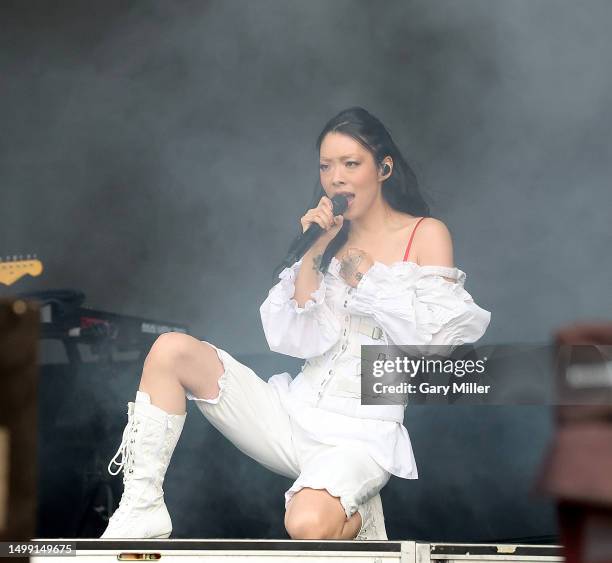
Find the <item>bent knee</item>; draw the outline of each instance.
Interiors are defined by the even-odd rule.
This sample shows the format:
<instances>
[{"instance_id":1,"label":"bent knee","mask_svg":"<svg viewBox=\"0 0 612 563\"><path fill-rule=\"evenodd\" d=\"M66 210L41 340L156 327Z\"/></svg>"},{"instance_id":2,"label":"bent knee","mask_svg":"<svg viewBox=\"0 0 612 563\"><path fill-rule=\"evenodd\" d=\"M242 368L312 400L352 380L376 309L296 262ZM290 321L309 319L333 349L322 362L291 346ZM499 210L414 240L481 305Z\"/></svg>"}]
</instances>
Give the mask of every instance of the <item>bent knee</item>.
<instances>
[{"instance_id":1,"label":"bent knee","mask_svg":"<svg viewBox=\"0 0 612 563\"><path fill-rule=\"evenodd\" d=\"M322 511L309 510L293 513L289 516L285 515L285 527L287 532L291 538L296 540L303 539L334 539L340 537L342 530L342 524L340 525L329 518L326 518Z\"/></svg>"},{"instance_id":2,"label":"bent knee","mask_svg":"<svg viewBox=\"0 0 612 563\"><path fill-rule=\"evenodd\" d=\"M212 355L216 358L216 353L212 347L187 334L176 332L168 332L162 334L156 339L149 352L145 360L145 364L149 364L154 363L158 365L176 368L188 364L200 361L206 362L207 356Z\"/></svg>"}]
</instances>

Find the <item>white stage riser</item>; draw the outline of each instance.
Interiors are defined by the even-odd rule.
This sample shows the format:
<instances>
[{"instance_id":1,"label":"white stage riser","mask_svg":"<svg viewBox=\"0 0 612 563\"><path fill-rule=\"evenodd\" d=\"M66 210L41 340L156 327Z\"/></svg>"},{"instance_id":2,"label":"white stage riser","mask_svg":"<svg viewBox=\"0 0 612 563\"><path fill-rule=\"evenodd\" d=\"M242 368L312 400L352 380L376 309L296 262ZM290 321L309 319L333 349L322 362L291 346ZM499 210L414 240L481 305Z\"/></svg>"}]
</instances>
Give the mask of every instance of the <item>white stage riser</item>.
<instances>
[{"instance_id":1,"label":"white stage riser","mask_svg":"<svg viewBox=\"0 0 612 563\"><path fill-rule=\"evenodd\" d=\"M115 563L119 561L150 561L186 563L190 562L223 563L243 561L250 563L278 562L297 563L347 562L354 563L546 563L563 562L561 546L552 545L427 543L410 541L364 542L267 540L103 540L62 539L61 543L72 543L77 555L61 557L62 560L78 563ZM31 556L30 561L40 563L50 563L59 559L37 556ZM36 539L42 543L59 541Z\"/></svg>"}]
</instances>

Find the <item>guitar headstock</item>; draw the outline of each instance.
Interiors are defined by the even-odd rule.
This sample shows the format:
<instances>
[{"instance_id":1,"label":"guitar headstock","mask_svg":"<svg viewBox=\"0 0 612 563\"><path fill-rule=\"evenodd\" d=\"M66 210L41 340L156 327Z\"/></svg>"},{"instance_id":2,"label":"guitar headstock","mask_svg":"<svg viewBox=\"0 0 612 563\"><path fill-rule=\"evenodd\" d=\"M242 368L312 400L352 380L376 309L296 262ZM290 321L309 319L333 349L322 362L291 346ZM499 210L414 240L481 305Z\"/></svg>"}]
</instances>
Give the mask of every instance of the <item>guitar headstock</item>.
<instances>
[{"instance_id":1,"label":"guitar headstock","mask_svg":"<svg viewBox=\"0 0 612 563\"><path fill-rule=\"evenodd\" d=\"M4 258L0 258L0 283L7 285L11 285L26 275L30 275L34 277L39 276L43 270L43 263L34 255L20 256L9 256Z\"/></svg>"}]
</instances>

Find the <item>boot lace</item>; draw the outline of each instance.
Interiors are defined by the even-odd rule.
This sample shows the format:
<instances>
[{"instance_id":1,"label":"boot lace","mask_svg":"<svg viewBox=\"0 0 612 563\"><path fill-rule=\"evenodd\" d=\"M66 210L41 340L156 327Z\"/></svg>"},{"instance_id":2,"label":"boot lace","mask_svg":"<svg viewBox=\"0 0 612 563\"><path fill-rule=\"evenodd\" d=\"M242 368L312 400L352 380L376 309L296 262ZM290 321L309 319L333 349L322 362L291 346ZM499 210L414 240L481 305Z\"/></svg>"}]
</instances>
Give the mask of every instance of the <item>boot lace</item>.
<instances>
[{"instance_id":1,"label":"boot lace","mask_svg":"<svg viewBox=\"0 0 612 563\"><path fill-rule=\"evenodd\" d=\"M121 443L117 451L109 463L108 468L108 472L112 475L118 475L121 470L124 469L124 483L128 475L133 472L134 449L134 445L136 437L135 435L138 431L138 421L134 420L132 408L128 408L128 423L123 432ZM112 469L114 464L117 469Z\"/></svg>"},{"instance_id":2,"label":"boot lace","mask_svg":"<svg viewBox=\"0 0 612 563\"><path fill-rule=\"evenodd\" d=\"M134 455L135 443L138 431L139 421L134 419L133 408L131 405L128 409L128 422L123 432L121 443L117 451L109 463L108 468L108 472L112 475L118 475L122 469L124 473L123 478L124 490L118 507L113 516L115 520L118 524L129 505L134 492L128 485L133 473Z\"/></svg>"}]
</instances>

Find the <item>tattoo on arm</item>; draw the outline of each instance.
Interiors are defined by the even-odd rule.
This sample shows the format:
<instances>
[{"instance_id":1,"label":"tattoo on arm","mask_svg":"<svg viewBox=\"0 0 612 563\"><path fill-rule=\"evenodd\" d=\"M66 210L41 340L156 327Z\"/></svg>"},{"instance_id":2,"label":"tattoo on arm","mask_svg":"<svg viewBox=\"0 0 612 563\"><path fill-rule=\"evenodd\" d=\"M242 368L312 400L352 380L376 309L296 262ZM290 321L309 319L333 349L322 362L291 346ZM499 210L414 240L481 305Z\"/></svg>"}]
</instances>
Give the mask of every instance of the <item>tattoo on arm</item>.
<instances>
[{"instance_id":1,"label":"tattoo on arm","mask_svg":"<svg viewBox=\"0 0 612 563\"><path fill-rule=\"evenodd\" d=\"M340 275L345 279L356 278L354 279L361 280L362 274L358 270L359 265L362 260L362 256L355 254L345 256L342 260L340 268Z\"/></svg>"},{"instance_id":2,"label":"tattoo on arm","mask_svg":"<svg viewBox=\"0 0 612 563\"><path fill-rule=\"evenodd\" d=\"M313 270L319 270L322 262L323 254L319 254L313 258L312 263Z\"/></svg>"}]
</instances>

